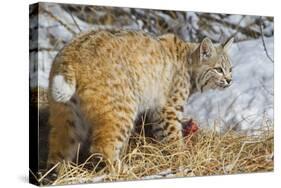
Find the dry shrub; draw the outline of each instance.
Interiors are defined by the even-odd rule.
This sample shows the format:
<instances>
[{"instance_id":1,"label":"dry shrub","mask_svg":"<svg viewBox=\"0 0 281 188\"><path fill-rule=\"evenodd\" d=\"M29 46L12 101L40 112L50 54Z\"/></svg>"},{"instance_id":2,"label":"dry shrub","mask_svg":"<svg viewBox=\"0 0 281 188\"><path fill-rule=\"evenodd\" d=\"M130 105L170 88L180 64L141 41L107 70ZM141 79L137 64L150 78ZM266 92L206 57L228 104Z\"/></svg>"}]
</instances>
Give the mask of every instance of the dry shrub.
<instances>
[{"instance_id":1,"label":"dry shrub","mask_svg":"<svg viewBox=\"0 0 281 188\"><path fill-rule=\"evenodd\" d=\"M185 150L180 150L176 147L176 143L172 143L168 145L162 144L152 139L144 136L144 131L132 136L125 151L118 168L115 169L115 173L109 173L107 168L97 171L95 166L91 168L85 168L93 156L90 157L82 164L66 162L59 164L60 170L54 181L50 181L48 177L52 172L52 168L38 179L41 184L50 184L54 185L69 184L98 182L151 179L157 178L170 177L197 176L214 175L231 174L257 172L265 172L272 171L274 162L273 155L274 142L273 141L273 130L264 130L258 135L242 135L231 130L223 134L219 134L212 130L202 129L197 133L185 138L186 146Z\"/></svg>"}]
</instances>

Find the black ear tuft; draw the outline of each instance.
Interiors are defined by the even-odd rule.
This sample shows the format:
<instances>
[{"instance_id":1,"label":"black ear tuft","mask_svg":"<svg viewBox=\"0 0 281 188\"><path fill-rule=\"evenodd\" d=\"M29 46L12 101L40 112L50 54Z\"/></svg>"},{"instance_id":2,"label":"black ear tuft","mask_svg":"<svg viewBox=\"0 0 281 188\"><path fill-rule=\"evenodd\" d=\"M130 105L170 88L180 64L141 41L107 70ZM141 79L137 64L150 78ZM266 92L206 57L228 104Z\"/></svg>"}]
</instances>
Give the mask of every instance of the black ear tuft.
<instances>
[{"instance_id":1,"label":"black ear tuft","mask_svg":"<svg viewBox=\"0 0 281 188\"><path fill-rule=\"evenodd\" d=\"M232 38L231 38L225 42L225 44L223 46L224 51L228 51L232 44L234 40L233 36Z\"/></svg>"}]
</instances>

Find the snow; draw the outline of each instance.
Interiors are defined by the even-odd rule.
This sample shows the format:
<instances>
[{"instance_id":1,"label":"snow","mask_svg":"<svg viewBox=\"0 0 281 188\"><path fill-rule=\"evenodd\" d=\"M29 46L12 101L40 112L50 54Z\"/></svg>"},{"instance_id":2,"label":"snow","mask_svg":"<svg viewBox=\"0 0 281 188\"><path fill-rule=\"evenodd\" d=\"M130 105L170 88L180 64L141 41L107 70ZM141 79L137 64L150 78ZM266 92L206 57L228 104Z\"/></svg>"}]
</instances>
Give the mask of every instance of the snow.
<instances>
[{"instance_id":1,"label":"snow","mask_svg":"<svg viewBox=\"0 0 281 188\"><path fill-rule=\"evenodd\" d=\"M176 177L176 174L171 171L173 170L169 169L165 169L167 170L164 170L156 174L142 177L141 180L155 179L162 178L169 178Z\"/></svg>"},{"instance_id":2,"label":"snow","mask_svg":"<svg viewBox=\"0 0 281 188\"><path fill-rule=\"evenodd\" d=\"M91 182L99 182L104 181L104 180L106 177L106 175L100 175L102 176L98 176L92 179Z\"/></svg>"},{"instance_id":3,"label":"snow","mask_svg":"<svg viewBox=\"0 0 281 188\"><path fill-rule=\"evenodd\" d=\"M194 175L191 169L183 167L178 168L175 172L175 170L167 169L153 175L151 175L145 176L139 179L144 180L155 179L164 178L172 178L179 177L179 174L185 174L187 176L194 176Z\"/></svg>"},{"instance_id":4,"label":"snow","mask_svg":"<svg viewBox=\"0 0 281 188\"><path fill-rule=\"evenodd\" d=\"M238 131L251 132L255 129L262 128L265 120L273 120L273 68L273 64L266 56L261 39L259 40L255 40L236 43L231 47L230 54L233 66L233 83L231 87L221 91L209 91L205 93L198 93L191 97L186 106L185 116L194 118L199 121L201 126L209 126L213 124L219 125L219 131L225 131L231 128ZM267 49L272 57L273 55L273 38L268 38L266 41Z\"/></svg>"}]
</instances>

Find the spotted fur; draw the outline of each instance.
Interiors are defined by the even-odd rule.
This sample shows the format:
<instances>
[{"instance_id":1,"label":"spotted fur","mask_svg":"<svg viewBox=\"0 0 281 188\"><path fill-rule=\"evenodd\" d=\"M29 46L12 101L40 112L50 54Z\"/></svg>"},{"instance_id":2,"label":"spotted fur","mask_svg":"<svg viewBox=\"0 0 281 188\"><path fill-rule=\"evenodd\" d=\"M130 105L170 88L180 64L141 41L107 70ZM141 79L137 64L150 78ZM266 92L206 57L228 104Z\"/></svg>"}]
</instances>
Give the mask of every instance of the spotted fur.
<instances>
[{"instance_id":1,"label":"spotted fur","mask_svg":"<svg viewBox=\"0 0 281 188\"><path fill-rule=\"evenodd\" d=\"M91 135L91 152L101 154L112 164L119 160L121 150L128 139L134 127L134 123L139 114L149 112L151 121L156 122L153 127L156 138L164 142L177 141L182 147L182 130L181 123L184 104L190 95L198 91L202 92L208 89L223 88L228 87L231 83L231 65L226 52L232 41L228 42L224 45L215 45L207 38L198 44L186 42L171 34L155 37L142 32L124 31L92 31L76 38L63 48L56 58L51 69L49 85L50 119L51 131L49 139L49 153L48 164L53 164L63 160L73 160L79 144L83 144L88 135Z\"/></svg>"}]
</instances>

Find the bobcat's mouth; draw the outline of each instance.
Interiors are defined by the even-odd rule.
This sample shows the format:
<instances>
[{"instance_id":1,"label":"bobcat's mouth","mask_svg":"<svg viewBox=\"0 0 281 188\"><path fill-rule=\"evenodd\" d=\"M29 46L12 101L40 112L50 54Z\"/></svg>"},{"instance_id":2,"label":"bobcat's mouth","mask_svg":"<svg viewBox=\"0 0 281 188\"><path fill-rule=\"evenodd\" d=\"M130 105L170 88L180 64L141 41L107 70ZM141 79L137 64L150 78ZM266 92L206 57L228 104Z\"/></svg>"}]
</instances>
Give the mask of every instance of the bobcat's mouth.
<instances>
[{"instance_id":1,"label":"bobcat's mouth","mask_svg":"<svg viewBox=\"0 0 281 188\"><path fill-rule=\"evenodd\" d=\"M225 88L230 87L231 83L228 84L223 82L218 82L220 83L215 82L215 85L219 87L220 88Z\"/></svg>"}]
</instances>

